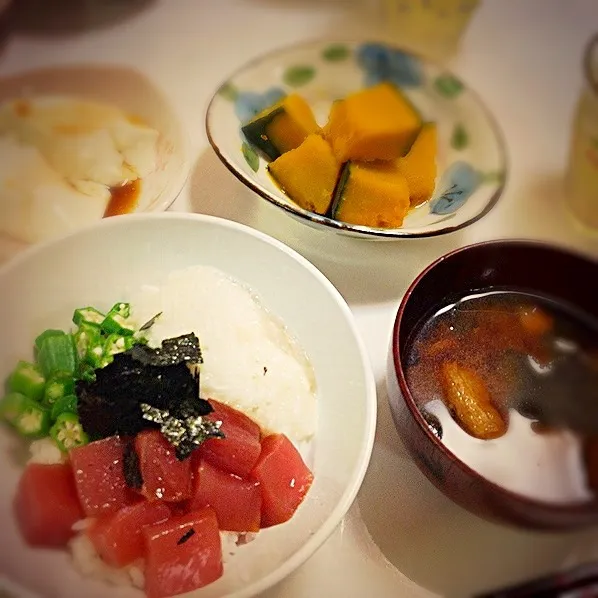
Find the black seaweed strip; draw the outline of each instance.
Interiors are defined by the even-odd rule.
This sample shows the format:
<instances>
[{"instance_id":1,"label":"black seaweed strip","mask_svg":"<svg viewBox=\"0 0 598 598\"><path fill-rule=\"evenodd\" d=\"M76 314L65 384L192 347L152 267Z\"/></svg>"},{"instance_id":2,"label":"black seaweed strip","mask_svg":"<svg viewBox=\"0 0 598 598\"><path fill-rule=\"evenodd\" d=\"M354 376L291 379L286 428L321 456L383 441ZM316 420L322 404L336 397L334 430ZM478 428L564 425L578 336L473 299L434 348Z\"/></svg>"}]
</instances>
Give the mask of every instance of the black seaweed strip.
<instances>
[{"instance_id":1,"label":"black seaweed strip","mask_svg":"<svg viewBox=\"0 0 598 598\"><path fill-rule=\"evenodd\" d=\"M143 331L147 330L154 325L157 320L162 314L162 312L160 312L153 316L153 317L140 327L139 331Z\"/></svg>"},{"instance_id":2,"label":"black seaweed strip","mask_svg":"<svg viewBox=\"0 0 598 598\"><path fill-rule=\"evenodd\" d=\"M195 532L194 528L190 528L177 542L177 545L181 545L188 541L196 532Z\"/></svg>"},{"instance_id":3,"label":"black seaweed strip","mask_svg":"<svg viewBox=\"0 0 598 598\"><path fill-rule=\"evenodd\" d=\"M136 490L140 490L143 485L143 479L139 463L139 459L135 449L133 440L129 439L126 443L124 449L123 467L124 475L127 486Z\"/></svg>"}]
</instances>

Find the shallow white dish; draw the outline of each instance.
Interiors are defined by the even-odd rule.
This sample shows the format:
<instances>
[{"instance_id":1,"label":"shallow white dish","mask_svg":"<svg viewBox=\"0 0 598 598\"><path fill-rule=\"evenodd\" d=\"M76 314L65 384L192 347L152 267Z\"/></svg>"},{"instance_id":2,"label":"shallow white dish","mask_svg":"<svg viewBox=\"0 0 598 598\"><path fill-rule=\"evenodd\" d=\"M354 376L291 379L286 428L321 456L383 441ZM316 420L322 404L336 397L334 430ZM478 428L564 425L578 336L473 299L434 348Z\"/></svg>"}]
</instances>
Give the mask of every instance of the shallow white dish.
<instances>
[{"instance_id":1,"label":"shallow white dish","mask_svg":"<svg viewBox=\"0 0 598 598\"><path fill-rule=\"evenodd\" d=\"M374 440L377 402L374 377L348 306L330 282L312 265L285 245L245 226L208 216L169 213L119 216L50 243L33 247L0 269L0 323L5 339L0 348L0 379L5 379L18 358L31 358L31 343L39 331L49 327L68 328L74 306L124 300L143 284L155 282L173 270L199 264L217 267L249 285L258 294L266 308L279 315L305 350L315 370L318 392L318 427L313 447L314 483L300 509L289 523L262 531L254 542L238 550L219 581L191 595L212 598L227 596L237 598L254 596L282 579L312 555L338 525L355 498L368 464ZM12 581L39 595L66 598L101 598L108 594L126 597L143 595L133 589L120 590L80 577L71 565L67 553L30 549L21 540L12 515L11 501L22 469L14 455L20 440L3 428L0 432L0 474L3 480L0 490L0 525L3 531L0 547L0 573L5 572Z\"/></svg>"},{"instance_id":2,"label":"shallow white dish","mask_svg":"<svg viewBox=\"0 0 598 598\"><path fill-rule=\"evenodd\" d=\"M454 74L429 60L396 47L378 42L356 42L330 39L306 42L276 50L250 61L224 81L212 99L207 112L206 127L209 140L217 155L233 174L253 191L297 220L317 229L368 239L392 239L434 236L449 233L469 225L486 215L500 198L507 176L506 149L497 124L476 93ZM438 131L438 173L435 191L430 201L409 212L401 228L377 228L345 223L301 209L277 186L267 171L267 162L246 141L240 127L283 96L295 92L304 97L312 108L319 126L325 125L332 102L384 80L400 88L426 121L435 121Z\"/></svg>"},{"instance_id":3,"label":"shallow white dish","mask_svg":"<svg viewBox=\"0 0 598 598\"><path fill-rule=\"evenodd\" d=\"M157 169L145 178L134 212L165 211L175 200L185 183L189 171L188 139L172 107L159 89L147 78L139 72L129 67L106 65L81 64L28 71L0 79L0 104L16 98L35 98L41 96L69 96L113 105L138 118L160 134L157 146ZM25 244L1 236L0 241L0 256L22 248ZM88 226L90 222L82 222L80 226Z\"/></svg>"}]
</instances>

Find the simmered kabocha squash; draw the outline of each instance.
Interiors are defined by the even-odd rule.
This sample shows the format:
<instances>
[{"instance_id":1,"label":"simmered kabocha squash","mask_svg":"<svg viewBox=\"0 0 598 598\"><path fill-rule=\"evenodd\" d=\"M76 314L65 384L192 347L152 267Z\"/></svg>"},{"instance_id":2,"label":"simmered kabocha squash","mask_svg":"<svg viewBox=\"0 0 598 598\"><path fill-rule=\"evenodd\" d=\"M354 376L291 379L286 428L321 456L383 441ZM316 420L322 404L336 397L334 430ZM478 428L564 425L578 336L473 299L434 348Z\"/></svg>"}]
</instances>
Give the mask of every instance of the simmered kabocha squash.
<instances>
[{"instance_id":1,"label":"simmered kabocha squash","mask_svg":"<svg viewBox=\"0 0 598 598\"><path fill-rule=\"evenodd\" d=\"M320 135L313 134L308 136L300 146L283 154L268 166L271 175L287 195L303 209L320 214L324 214L328 211L340 169L340 165L335 158L329 145Z\"/></svg>"},{"instance_id":2,"label":"simmered kabocha squash","mask_svg":"<svg viewBox=\"0 0 598 598\"><path fill-rule=\"evenodd\" d=\"M347 162L343 167L335 192L331 212L332 217L343 222L379 228L396 228L402 226L404 218L410 208L409 191L405 178L398 169L396 162L384 161L377 162Z\"/></svg>"},{"instance_id":3,"label":"simmered kabocha squash","mask_svg":"<svg viewBox=\"0 0 598 598\"><path fill-rule=\"evenodd\" d=\"M425 123L419 133L407 155L397 161L399 169L406 179L410 194L411 206L417 206L430 199L434 191L437 172L436 160L437 150L437 131L435 123Z\"/></svg>"},{"instance_id":4,"label":"simmered kabocha squash","mask_svg":"<svg viewBox=\"0 0 598 598\"><path fill-rule=\"evenodd\" d=\"M319 127L315 120L312 110L305 100L297 94L290 94L274 105L268 108L259 114L242 128L247 139L267 156L270 160L274 160L286 152L296 148L310 135L319 131Z\"/></svg>"},{"instance_id":5,"label":"simmered kabocha squash","mask_svg":"<svg viewBox=\"0 0 598 598\"><path fill-rule=\"evenodd\" d=\"M331 145L337 159L340 163L350 160L364 161L375 160L392 160L402 156L412 143L422 124L420 116L416 110L397 88L388 83L382 83L373 87L356 92L333 104L327 125L323 129L324 136Z\"/></svg>"}]
</instances>

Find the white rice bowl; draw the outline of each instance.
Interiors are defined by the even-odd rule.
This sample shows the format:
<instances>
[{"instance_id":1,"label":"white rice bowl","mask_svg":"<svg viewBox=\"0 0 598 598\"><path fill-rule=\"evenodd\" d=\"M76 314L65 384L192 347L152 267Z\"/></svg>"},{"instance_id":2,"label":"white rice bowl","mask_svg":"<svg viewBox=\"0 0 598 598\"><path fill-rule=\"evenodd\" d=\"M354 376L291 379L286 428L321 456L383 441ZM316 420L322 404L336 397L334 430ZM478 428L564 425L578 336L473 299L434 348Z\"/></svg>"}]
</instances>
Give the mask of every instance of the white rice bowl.
<instances>
[{"instance_id":1,"label":"white rice bowl","mask_svg":"<svg viewBox=\"0 0 598 598\"><path fill-rule=\"evenodd\" d=\"M133 301L143 289L159 286L171 272L202 265L217 268L255 291L266 310L280 319L308 358L314 373L317 412L296 427L285 420L283 408L269 425L288 425L287 430L303 452L316 477L307 497L290 522L261 532L246 545L237 546L234 538L223 534L224 577L191 595L209 598L255 596L282 579L307 559L335 529L354 500L369 461L375 430L376 399L373 375L347 305L329 282L311 264L283 245L247 227L212 217L186 214L118 216L54 242L32 248L0 270L0 322L5 340L0 348L0 375L4 380L19 358L32 358L32 341L38 333L49 327L69 328L73 309L87 304L105 308L117 301ZM83 539L75 543L76 568L65 551L49 551L28 548L21 539L12 512L12 501L24 461L31 457L40 462L51 462L51 447L38 442L29 454L16 437L3 429L0 433L0 473L4 481L0 489L0 523L4 531L0 552L0 576L36 595L68 598L142 595L130 585L142 583L142 571L135 567L119 572L101 570ZM116 586L84 576L92 574L113 580ZM318 422L314 437L310 440L308 421ZM170 322L169 333L177 323Z\"/></svg>"}]
</instances>

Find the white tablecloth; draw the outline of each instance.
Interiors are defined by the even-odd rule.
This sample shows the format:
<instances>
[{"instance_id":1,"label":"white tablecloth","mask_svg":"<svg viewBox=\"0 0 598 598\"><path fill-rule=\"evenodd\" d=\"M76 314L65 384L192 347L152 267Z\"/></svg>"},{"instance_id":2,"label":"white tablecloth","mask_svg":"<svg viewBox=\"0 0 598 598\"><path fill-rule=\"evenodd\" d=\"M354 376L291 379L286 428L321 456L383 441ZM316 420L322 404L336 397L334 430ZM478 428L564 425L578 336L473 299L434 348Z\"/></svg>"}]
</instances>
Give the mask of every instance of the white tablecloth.
<instances>
[{"instance_id":1,"label":"white tablecloth","mask_svg":"<svg viewBox=\"0 0 598 598\"><path fill-rule=\"evenodd\" d=\"M128 64L141 70L167 92L190 135L193 161L187 186L172 208L212 214L246 223L288 243L317 265L339 289L353 310L370 355L379 387L379 421L372 461L358 500L338 530L304 566L265 595L269 598L329 597L462 595L521 579L590 557L595 541L598 556L598 534L591 532L557 536L524 533L485 523L456 507L430 485L404 452L390 417L384 383L385 361L391 327L398 303L408 284L425 265L448 250L473 242L500 237L540 238L598 255L598 237L580 231L565 212L562 199L562 182L569 142L570 122L581 84L581 54L585 41L598 27L598 6L594 0L484 0L469 30L461 52L451 66L478 91L496 117L507 140L510 166L507 188L497 207L482 221L458 233L440 238L382 243L363 242L319 233L299 224L252 194L228 172L208 146L204 128L205 109L215 88L232 71L249 58L288 43L321 36L382 36L376 2L339 0L151 0L131 17L106 27L60 35L28 30L15 31L0 52L0 76L31 67L63 63L95 62Z\"/></svg>"}]
</instances>

